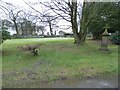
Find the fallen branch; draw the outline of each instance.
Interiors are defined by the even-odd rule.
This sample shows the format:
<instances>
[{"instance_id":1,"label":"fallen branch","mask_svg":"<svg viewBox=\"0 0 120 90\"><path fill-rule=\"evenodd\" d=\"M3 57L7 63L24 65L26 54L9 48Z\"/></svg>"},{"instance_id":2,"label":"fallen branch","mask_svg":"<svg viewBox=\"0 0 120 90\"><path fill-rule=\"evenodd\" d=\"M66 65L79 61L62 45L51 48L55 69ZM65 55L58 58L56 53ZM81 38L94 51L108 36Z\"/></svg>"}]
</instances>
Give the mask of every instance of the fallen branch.
<instances>
[{"instance_id":1,"label":"fallen branch","mask_svg":"<svg viewBox=\"0 0 120 90\"><path fill-rule=\"evenodd\" d=\"M42 44L31 45L27 45L16 47L20 50L25 52L27 52L25 51L30 52L34 55L38 55L38 49L42 46L46 44L44 44L40 43Z\"/></svg>"}]
</instances>

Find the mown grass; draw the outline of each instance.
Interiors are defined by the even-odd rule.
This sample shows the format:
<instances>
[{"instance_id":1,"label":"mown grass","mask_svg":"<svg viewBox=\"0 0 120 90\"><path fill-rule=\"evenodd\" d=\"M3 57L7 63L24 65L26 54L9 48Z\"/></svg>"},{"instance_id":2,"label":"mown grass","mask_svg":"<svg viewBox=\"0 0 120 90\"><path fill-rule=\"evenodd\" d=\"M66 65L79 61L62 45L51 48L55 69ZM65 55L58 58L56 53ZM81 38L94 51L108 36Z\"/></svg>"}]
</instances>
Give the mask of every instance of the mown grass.
<instances>
[{"instance_id":1,"label":"mown grass","mask_svg":"<svg viewBox=\"0 0 120 90\"><path fill-rule=\"evenodd\" d=\"M117 74L118 70L118 46L114 45L109 45L109 48L111 52L110 54L105 54L101 52L98 50L99 46L96 42L91 40L87 40L85 45L79 45L81 46L75 45L73 43L73 39L71 38L43 38L39 39L33 38L35 39L16 39L8 40L4 43L2 44L3 54L2 61L3 79L3 85L4 87L8 86L12 80L16 82L21 82L19 81L25 80L27 81L28 79L33 81L38 80L45 81L47 80L48 81L61 78L80 77L91 77L100 75ZM39 43L44 43L45 45L40 48L38 56L34 56L28 53L22 52L17 49L18 46L29 44L37 44Z\"/></svg>"}]
</instances>

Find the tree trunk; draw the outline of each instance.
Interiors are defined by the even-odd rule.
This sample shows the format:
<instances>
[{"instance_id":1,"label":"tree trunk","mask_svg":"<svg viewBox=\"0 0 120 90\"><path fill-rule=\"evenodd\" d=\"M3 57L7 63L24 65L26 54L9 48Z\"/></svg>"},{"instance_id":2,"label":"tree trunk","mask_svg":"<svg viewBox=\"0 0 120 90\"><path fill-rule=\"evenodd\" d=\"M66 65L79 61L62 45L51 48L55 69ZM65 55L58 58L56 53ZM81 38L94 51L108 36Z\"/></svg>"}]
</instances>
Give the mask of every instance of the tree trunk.
<instances>
[{"instance_id":1,"label":"tree trunk","mask_svg":"<svg viewBox=\"0 0 120 90\"><path fill-rule=\"evenodd\" d=\"M81 39L78 32L77 18L77 0L75 1L72 0L71 10L70 14L71 12L70 16L71 14L71 22L72 28L74 39L74 44L80 44L81 43Z\"/></svg>"},{"instance_id":2,"label":"tree trunk","mask_svg":"<svg viewBox=\"0 0 120 90\"><path fill-rule=\"evenodd\" d=\"M52 37L53 35L52 26L50 21L49 22L50 33Z\"/></svg>"},{"instance_id":3,"label":"tree trunk","mask_svg":"<svg viewBox=\"0 0 120 90\"><path fill-rule=\"evenodd\" d=\"M81 43L84 44L85 42L86 37L88 28L89 23L90 25L90 20L86 15L86 9L87 11L86 6L86 2L84 0L83 5L82 12L82 16L80 22L80 28L79 35L81 39ZM87 20L87 18L88 18L88 19Z\"/></svg>"},{"instance_id":4,"label":"tree trunk","mask_svg":"<svg viewBox=\"0 0 120 90\"><path fill-rule=\"evenodd\" d=\"M73 36L74 34L74 44L81 44L81 39L80 41L79 35L74 33Z\"/></svg>"},{"instance_id":5,"label":"tree trunk","mask_svg":"<svg viewBox=\"0 0 120 90\"><path fill-rule=\"evenodd\" d=\"M19 33L17 24L15 20L13 21L14 23L16 32L19 37Z\"/></svg>"},{"instance_id":6,"label":"tree trunk","mask_svg":"<svg viewBox=\"0 0 120 90\"><path fill-rule=\"evenodd\" d=\"M24 32L23 25L24 24L20 23L22 34L23 36L24 34Z\"/></svg>"},{"instance_id":7,"label":"tree trunk","mask_svg":"<svg viewBox=\"0 0 120 90\"><path fill-rule=\"evenodd\" d=\"M41 29L42 35L44 35L44 31L42 30Z\"/></svg>"},{"instance_id":8,"label":"tree trunk","mask_svg":"<svg viewBox=\"0 0 120 90\"><path fill-rule=\"evenodd\" d=\"M54 35L56 36L56 31L55 29Z\"/></svg>"}]
</instances>

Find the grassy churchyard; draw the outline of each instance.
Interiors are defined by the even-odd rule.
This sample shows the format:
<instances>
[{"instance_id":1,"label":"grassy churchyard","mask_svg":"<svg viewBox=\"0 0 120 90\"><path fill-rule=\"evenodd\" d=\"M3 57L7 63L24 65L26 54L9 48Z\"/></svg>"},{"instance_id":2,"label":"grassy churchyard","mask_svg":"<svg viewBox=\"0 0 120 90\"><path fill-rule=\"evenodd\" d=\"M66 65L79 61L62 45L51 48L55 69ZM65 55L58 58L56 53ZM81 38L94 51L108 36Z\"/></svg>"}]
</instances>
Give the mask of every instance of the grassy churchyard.
<instances>
[{"instance_id":1,"label":"grassy churchyard","mask_svg":"<svg viewBox=\"0 0 120 90\"><path fill-rule=\"evenodd\" d=\"M98 50L100 46L96 41L87 39L85 45L80 45L80 46L73 44L73 38L33 38L31 39L18 39L6 40L2 45L2 71L3 87L25 87L29 86L29 84L42 81L51 81L60 79L75 78L73 77L80 78L89 78L105 76L110 75L117 75L118 71L118 47L117 45L109 44L110 54L105 54L101 52ZM17 47L19 46L31 44L39 44L42 43L46 45L40 47L38 54L39 55L34 56L27 52L20 51ZM31 84L34 85L35 88L35 84Z\"/></svg>"}]
</instances>

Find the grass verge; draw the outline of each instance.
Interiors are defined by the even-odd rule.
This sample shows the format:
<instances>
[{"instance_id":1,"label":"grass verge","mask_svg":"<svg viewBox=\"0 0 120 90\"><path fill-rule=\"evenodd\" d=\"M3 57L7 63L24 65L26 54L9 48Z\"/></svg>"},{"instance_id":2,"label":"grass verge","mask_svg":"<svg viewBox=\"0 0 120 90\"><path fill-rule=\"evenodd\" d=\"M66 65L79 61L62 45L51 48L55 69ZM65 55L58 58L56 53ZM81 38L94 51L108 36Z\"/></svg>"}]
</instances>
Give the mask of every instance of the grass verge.
<instances>
[{"instance_id":1,"label":"grass verge","mask_svg":"<svg viewBox=\"0 0 120 90\"><path fill-rule=\"evenodd\" d=\"M115 45L109 44L109 48L111 52L110 54L105 54L98 51L99 46L96 42L91 40L87 40L85 45L82 45L78 46L73 44L73 39L71 38L43 38L41 39L18 39L8 40L4 43L2 45L3 52L2 59L3 80L3 87L14 87L12 86L21 87L19 83L27 82L44 81L49 81L58 79L62 79L74 77L80 77L78 78L87 77L92 77L102 75L113 74L117 74L118 70L118 47ZM22 52L17 49L18 46L29 44L38 44L40 43L44 43L45 45L40 48L38 56L34 56L28 53Z\"/></svg>"}]
</instances>

